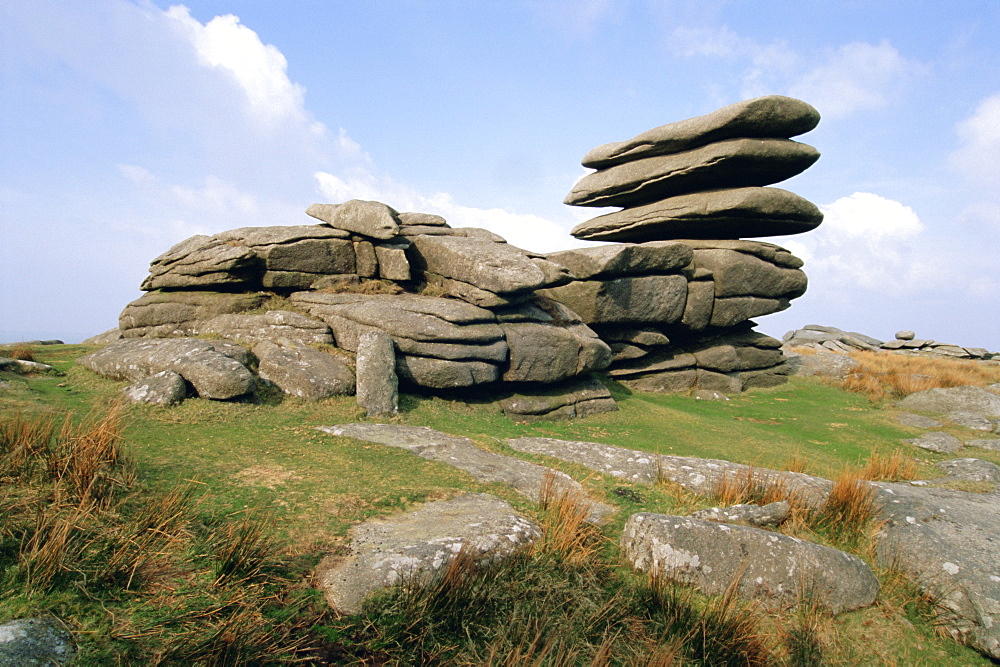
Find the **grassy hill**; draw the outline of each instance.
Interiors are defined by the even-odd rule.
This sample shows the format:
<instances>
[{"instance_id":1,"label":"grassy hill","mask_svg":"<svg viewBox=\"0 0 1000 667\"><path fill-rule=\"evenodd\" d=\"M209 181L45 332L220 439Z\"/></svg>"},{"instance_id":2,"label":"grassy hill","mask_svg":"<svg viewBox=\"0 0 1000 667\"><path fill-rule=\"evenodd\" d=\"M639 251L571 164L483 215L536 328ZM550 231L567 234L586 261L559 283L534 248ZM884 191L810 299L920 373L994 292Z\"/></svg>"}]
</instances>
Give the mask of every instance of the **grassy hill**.
<instances>
[{"instance_id":1,"label":"grassy hill","mask_svg":"<svg viewBox=\"0 0 1000 667\"><path fill-rule=\"evenodd\" d=\"M34 348L36 359L63 370L63 376L0 374L0 420L25 432L55 422L57 432L19 463L2 449L0 500L0 620L50 613L71 627L81 644L80 664L153 663L257 664L304 659L319 664L409 662L580 664L991 664L987 659L938 635L934 626L935 607L892 572L878 572L884 589L877 606L833 618L811 608L770 616L729 600L711 600L632 574L618 565L615 541L628 514L641 509L668 513L711 505L712 499L692 497L668 486L639 487L555 460L532 459L567 472L620 512L600 531L577 526L576 550L541 550L488 573L465 572L461 589L437 590L440 598L403 590L382 597L361 617L337 618L309 586L309 573L322 556L343 551L352 524L467 491L493 492L553 530L566 530L555 511L540 509L506 486L480 483L459 470L392 448L327 435L312 428L364 419L351 397L311 403L264 392L245 404L189 400L175 408L128 406L118 425L105 417L123 384L104 380L73 364L90 347L69 345ZM536 436L599 442L652 452L715 458L836 478L843 470L895 452L915 461L918 477L940 476L933 463L949 457L899 444L919 431L900 426L885 405L820 380L795 378L783 387L752 391L720 402L612 389L621 410L572 422L514 423L489 402L462 402L440 397L405 395L396 421L469 437L484 449L531 459L504 446L505 437ZM103 463L105 495L97 500L73 486L57 464L96 433L114 443ZM837 545L836 536L802 525L810 539ZM478 586L489 592L490 605L466 596ZM857 554L871 561L863 539L850 543ZM1000 463L1000 453L976 450L972 455ZM58 431L67 410L75 427Z\"/></svg>"}]
</instances>

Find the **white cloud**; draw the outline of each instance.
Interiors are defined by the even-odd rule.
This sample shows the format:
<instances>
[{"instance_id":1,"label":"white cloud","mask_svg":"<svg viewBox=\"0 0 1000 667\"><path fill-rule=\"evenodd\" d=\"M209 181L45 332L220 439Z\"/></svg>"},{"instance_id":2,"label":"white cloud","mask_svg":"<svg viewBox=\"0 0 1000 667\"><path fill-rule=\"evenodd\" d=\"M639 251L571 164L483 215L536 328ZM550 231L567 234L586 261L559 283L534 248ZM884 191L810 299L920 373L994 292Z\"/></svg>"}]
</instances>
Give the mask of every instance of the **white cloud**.
<instances>
[{"instance_id":1,"label":"white cloud","mask_svg":"<svg viewBox=\"0 0 1000 667\"><path fill-rule=\"evenodd\" d=\"M826 117L844 117L855 112L876 109L887 105L898 92L902 83L912 74L923 70L922 66L905 58L886 39L876 45L860 42L846 44L827 56L826 61L800 76L789 88L789 95L808 100Z\"/></svg>"},{"instance_id":2,"label":"white cloud","mask_svg":"<svg viewBox=\"0 0 1000 667\"><path fill-rule=\"evenodd\" d=\"M921 273L935 269L927 258L916 259L915 243L925 227L913 209L899 202L872 193L858 192L821 208L825 215L823 224L815 231L784 244L806 262L809 274L841 288L858 287L883 294L898 294L913 290L919 283Z\"/></svg>"},{"instance_id":3,"label":"white cloud","mask_svg":"<svg viewBox=\"0 0 1000 667\"><path fill-rule=\"evenodd\" d=\"M381 201L400 211L414 211L441 215L454 227L480 227L500 235L513 245L538 252L550 252L581 245L581 242L569 236L567 228L537 215L515 213L499 208L485 209L467 206L459 203L448 193L423 194L408 186L396 182L386 175L378 175L366 169L358 168L343 178L324 172L316 172L315 177L321 193L331 203L338 203L351 199L357 199Z\"/></svg>"},{"instance_id":4,"label":"white cloud","mask_svg":"<svg viewBox=\"0 0 1000 667\"><path fill-rule=\"evenodd\" d=\"M966 176L974 185L1000 187L1000 171L997 167L1000 150L1000 93L996 93L981 102L972 116L958 123L956 131L963 144L949 157L950 165Z\"/></svg>"}]
</instances>

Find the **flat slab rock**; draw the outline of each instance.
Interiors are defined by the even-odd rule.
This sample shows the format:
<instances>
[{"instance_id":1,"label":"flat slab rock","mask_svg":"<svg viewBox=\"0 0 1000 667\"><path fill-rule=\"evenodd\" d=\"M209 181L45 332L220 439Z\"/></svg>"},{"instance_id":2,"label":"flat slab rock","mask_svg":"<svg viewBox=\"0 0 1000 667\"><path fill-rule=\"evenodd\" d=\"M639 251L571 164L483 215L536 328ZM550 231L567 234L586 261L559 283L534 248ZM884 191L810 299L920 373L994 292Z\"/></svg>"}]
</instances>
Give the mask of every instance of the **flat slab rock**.
<instances>
[{"instance_id":1,"label":"flat slab rock","mask_svg":"<svg viewBox=\"0 0 1000 667\"><path fill-rule=\"evenodd\" d=\"M883 506L882 517L887 520L880 536L877 555L880 566L894 565L924 591L939 601L946 612L941 619L946 629L958 640L966 643L994 659L1000 659L1000 499L998 491L981 494L935 488L883 483L878 485ZM970 474L992 478L998 474L994 467L966 462L950 462L948 473L969 478Z\"/></svg>"},{"instance_id":2,"label":"flat slab rock","mask_svg":"<svg viewBox=\"0 0 1000 667\"><path fill-rule=\"evenodd\" d=\"M961 386L941 389L937 388L913 393L896 403L896 407L907 410L936 413L945 413L958 411L979 413L988 417L1000 416L1000 395L989 390L974 386Z\"/></svg>"},{"instance_id":3,"label":"flat slab rock","mask_svg":"<svg viewBox=\"0 0 1000 667\"><path fill-rule=\"evenodd\" d=\"M24 667L58 665L67 663L74 657L76 650L70 633L61 625L52 619L42 618L28 618L14 620L0 625L0 667Z\"/></svg>"},{"instance_id":4,"label":"flat slab rock","mask_svg":"<svg viewBox=\"0 0 1000 667\"><path fill-rule=\"evenodd\" d=\"M408 580L426 581L448 564L462 551L479 561L490 561L508 556L539 538L541 534L538 524L517 514L507 502L488 494L467 494L450 500L429 503L414 511L384 520L370 521L353 528L349 556L341 560L326 562L320 565L318 578L319 584L331 606L345 613L358 613L366 596L375 591Z\"/></svg>"},{"instance_id":5,"label":"flat slab rock","mask_svg":"<svg viewBox=\"0 0 1000 667\"><path fill-rule=\"evenodd\" d=\"M954 453L963 447L963 442L954 436L947 433L939 432L930 432L922 435L917 438L903 440L903 442L914 445L920 448L940 453Z\"/></svg>"},{"instance_id":6,"label":"flat slab rock","mask_svg":"<svg viewBox=\"0 0 1000 667\"><path fill-rule=\"evenodd\" d=\"M383 424L353 423L320 427L316 429L332 435L357 439L405 449L423 458L442 462L467 472L481 482L497 482L506 484L534 502L538 502L547 484L552 484L557 493L570 493L586 500L586 492L583 486L564 473L513 457L486 451L476 446L470 439L447 434L425 427ZM591 506L589 521L598 523L615 510L606 504L588 500Z\"/></svg>"},{"instance_id":7,"label":"flat slab rock","mask_svg":"<svg viewBox=\"0 0 1000 667\"><path fill-rule=\"evenodd\" d=\"M774 608L790 607L807 596L835 614L871 605L877 596L879 584L870 568L858 557L833 549L780 534L750 527L717 523L685 517L640 513L629 517L620 540L624 556L636 569L644 571L655 570L670 579L693 585L706 594L722 594L733 580L739 578L738 594L742 597L760 599L766 606Z\"/></svg>"},{"instance_id":8,"label":"flat slab rock","mask_svg":"<svg viewBox=\"0 0 1000 667\"><path fill-rule=\"evenodd\" d=\"M532 437L505 440L511 448L522 452L548 456L582 465L598 472L641 484L652 484L662 479L676 483L693 492L704 495L712 493L721 479L752 473L762 481L781 479L790 490L801 493L802 499L810 506L821 505L833 484L829 480L804 474L753 467L721 460L661 455L597 443Z\"/></svg>"}]
</instances>

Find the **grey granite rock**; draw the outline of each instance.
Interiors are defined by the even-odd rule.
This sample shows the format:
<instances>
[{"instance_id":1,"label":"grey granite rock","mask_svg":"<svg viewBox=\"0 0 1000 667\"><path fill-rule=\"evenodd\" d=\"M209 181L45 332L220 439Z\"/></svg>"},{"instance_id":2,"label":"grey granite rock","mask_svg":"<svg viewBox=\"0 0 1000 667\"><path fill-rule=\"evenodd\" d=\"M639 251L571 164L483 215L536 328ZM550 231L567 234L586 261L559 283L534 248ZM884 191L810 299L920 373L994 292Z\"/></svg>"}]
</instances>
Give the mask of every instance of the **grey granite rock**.
<instances>
[{"instance_id":1,"label":"grey granite rock","mask_svg":"<svg viewBox=\"0 0 1000 667\"><path fill-rule=\"evenodd\" d=\"M262 261L252 250L242 245L228 243L215 237L199 235L178 243L163 254L153 260L150 267L150 275L143 281L141 289L148 291L166 288L177 289L224 285L228 286L253 285L262 268Z\"/></svg>"},{"instance_id":2,"label":"grey granite rock","mask_svg":"<svg viewBox=\"0 0 1000 667\"><path fill-rule=\"evenodd\" d=\"M741 139L720 141L672 155L643 158L607 168L587 175L575 184L563 203L581 206L637 206L661 199L704 190L764 186L782 181L804 171L819 158L819 153L812 146L784 139Z\"/></svg>"},{"instance_id":3,"label":"grey granite rock","mask_svg":"<svg viewBox=\"0 0 1000 667\"><path fill-rule=\"evenodd\" d=\"M655 241L647 243L622 243L567 250L547 255L547 259L566 268L574 280L584 280L588 279L676 272L690 263L693 257L690 247L682 243L669 241Z\"/></svg>"},{"instance_id":4,"label":"grey granite rock","mask_svg":"<svg viewBox=\"0 0 1000 667\"><path fill-rule=\"evenodd\" d=\"M894 337L896 340L909 341L915 339L915 332L908 330L902 330L895 333Z\"/></svg>"},{"instance_id":5,"label":"grey granite rock","mask_svg":"<svg viewBox=\"0 0 1000 667\"><path fill-rule=\"evenodd\" d=\"M482 239L452 236L417 236L412 239L413 246L410 256L412 264L420 269L448 278L454 279L497 294L507 294L534 290L546 284L545 273L522 251L507 244Z\"/></svg>"},{"instance_id":6,"label":"grey granite rock","mask_svg":"<svg viewBox=\"0 0 1000 667\"><path fill-rule=\"evenodd\" d=\"M955 437L947 433L939 432L930 432L922 435L917 438L904 440L903 442L912 444L923 449L940 453L954 453L963 447L962 441Z\"/></svg>"},{"instance_id":7,"label":"grey granite rock","mask_svg":"<svg viewBox=\"0 0 1000 667\"><path fill-rule=\"evenodd\" d=\"M313 204L306 210L307 214L324 222L334 228L375 239L390 239L397 235L399 230L398 214L395 210L380 202L359 200L351 200L340 205L320 204Z\"/></svg>"},{"instance_id":8,"label":"grey granite rock","mask_svg":"<svg viewBox=\"0 0 1000 667\"><path fill-rule=\"evenodd\" d=\"M673 239L726 239L786 235L810 231L822 223L823 215L815 205L799 196L780 188L746 187L697 192L671 197L596 217L575 226L570 234L578 238L597 241L625 241L632 242Z\"/></svg>"},{"instance_id":9,"label":"grey granite rock","mask_svg":"<svg viewBox=\"0 0 1000 667\"><path fill-rule=\"evenodd\" d=\"M379 330L372 330L361 335L357 346L356 363L356 388L358 405L365 410L369 416L381 416L397 414L398 409L398 379L395 368L396 364L394 346L391 338L385 333Z\"/></svg>"},{"instance_id":10,"label":"grey granite rock","mask_svg":"<svg viewBox=\"0 0 1000 667\"><path fill-rule=\"evenodd\" d=\"M174 405L181 402L186 396L187 390L184 378L172 371L166 370L150 376L124 388L122 392L126 399L132 402L166 406Z\"/></svg>"},{"instance_id":11,"label":"grey granite rock","mask_svg":"<svg viewBox=\"0 0 1000 667\"><path fill-rule=\"evenodd\" d=\"M215 334L229 339L241 341L253 345L263 341L278 342L285 341L302 345L315 344L332 345L334 341L329 326L317 319L296 312L284 310L274 310L259 314L229 314L216 316L197 327L199 334Z\"/></svg>"},{"instance_id":12,"label":"grey granite rock","mask_svg":"<svg viewBox=\"0 0 1000 667\"><path fill-rule=\"evenodd\" d=\"M832 378L842 380L846 378L849 373L861 364L845 354L826 352L818 352L814 354L798 354L791 352L787 352L788 362L794 375L806 377L815 376Z\"/></svg>"},{"instance_id":13,"label":"grey granite rock","mask_svg":"<svg viewBox=\"0 0 1000 667\"><path fill-rule=\"evenodd\" d=\"M606 368L611 362L611 350L592 330L582 324L561 326L549 323L533 322L501 324L510 351L507 368L504 372L503 379L508 382L557 382L570 377Z\"/></svg>"},{"instance_id":14,"label":"grey granite rock","mask_svg":"<svg viewBox=\"0 0 1000 667\"><path fill-rule=\"evenodd\" d=\"M762 297L793 299L800 296L806 292L807 280L805 273L798 269L785 268L750 254L719 248L721 249L700 249L694 250L693 262L695 267L707 269L712 272L716 298L748 295Z\"/></svg>"},{"instance_id":15,"label":"grey granite rock","mask_svg":"<svg viewBox=\"0 0 1000 667\"><path fill-rule=\"evenodd\" d=\"M618 407L607 388L597 379L591 376L576 378L557 384L519 386L513 389L503 391L498 402L505 415L514 420L526 422L581 418L596 414L617 411Z\"/></svg>"},{"instance_id":16,"label":"grey granite rock","mask_svg":"<svg viewBox=\"0 0 1000 667\"><path fill-rule=\"evenodd\" d=\"M262 307L269 301L269 295L262 293L226 293L225 292L200 291L188 291L150 292L128 304L119 317L119 327L125 338L184 336L193 334L199 329L198 323L209 320L220 314L240 313Z\"/></svg>"},{"instance_id":17,"label":"grey granite rock","mask_svg":"<svg viewBox=\"0 0 1000 667\"><path fill-rule=\"evenodd\" d=\"M942 426L944 422L921 415L905 412L899 412L896 416L898 422L903 425L919 428L938 428Z\"/></svg>"},{"instance_id":18,"label":"grey granite rock","mask_svg":"<svg viewBox=\"0 0 1000 667\"><path fill-rule=\"evenodd\" d=\"M630 516L622 533L621 544L624 557L634 568L644 571L655 571L669 579L691 584L706 594L723 594L732 581L738 580L738 593L741 597L760 599L769 608L787 608L807 599L837 614L874 604L880 586L871 569L858 557L837 550L776 533L739 525L723 524L684 517L645 513Z\"/></svg>"},{"instance_id":19,"label":"grey granite rock","mask_svg":"<svg viewBox=\"0 0 1000 667\"><path fill-rule=\"evenodd\" d=\"M49 618L22 618L0 624L0 667L26 667L60 665L68 663L76 654L72 636L61 623Z\"/></svg>"},{"instance_id":20,"label":"grey granite rock","mask_svg":"<svg viewBox=\"0 0 1000 667\"><path fill-rule=\"evenodd\" d=\"M81 344L88 345L105 345L114 341L122 338L122 331L117 327L114 328L81 341Z\"/></svg>"},{"instance_id":21,"label":"grey granite rock","mask_svg":"<svg viewBox=\"0 0 1000 667\"><path fill-rule=\"evenodd\" d=\"M646 275L648 276L614 278L606 280L577 281L563 286L540 291L543 295L563 304L579 315L586 324L641 324L645 323L666 324L679 321L683 315L687 294L687 280L681 275Z\"/></svg>"},{"instance_id":22,"label":"grey granite rock","mask_svg":"<svg viewBox=\"0 0 1000 667\"><path fill-rule=\"evenodd\" d=\"M937 388L913 393L895 404L899 408L924 412L939 413L945 413L955 411L975 412L990 417L1000 416L1000 396L983 388L974 386L961 386L942 389Z\"/></svg>"},{"instance_id":23,"label":"grey granite rock","mask_svg":"<svg viewBox=\"0 0 1000 667\"><path fill-rule=\"evenodd\" d=\"M750 504L740 504L723 508L715 507L694 512L689 516L695 519L727 523L742 523L759 527L776 526L786 520L790 513L790 504L785 500L764 505Z\"/></svg>"},{"instance_id":24,"label":"grey granite rock","mask_svg":"<svg viewBox=\"0 0 1000 667\"><path fill-rule=\"evenodd\" d=\"M436 389L451 389L495 382L499 380L502 372L500 366L484 361L459 361L409 355L398 355L396 363L396 370L399 378L415 385Z\"/></svg>"},{"instance_id":25,"label":"grey granite rock","mask_svg":"<svg viewBox=\"0 0 1000 667\"><path fill-rule=\"evenodd\" d=\"M966 411L953 411L946 414L945 418L949 421L955 424L971 430L990 432L994 430L995 426L994 422L987 418L981 413Z\"/></svg>"},{"instance_id":26,"label":"grey granite rock","mask_svg":"<svg viewBox=\"0 0 1000 667\"><path fill-rule=\"evenodd\" d=\"M818 125L820 117L816 109L801 100L777 95L769 95L735 103L721 108L708 114L668 124L646 131L627 141L605 144L590 151L581 162L586 167L601 168L640 158L683 151L711 142L740 137L768 137L789 138L809 131Z\"/></svg>"},{"instance_id":27,"label":"grey granite rock","mask_svg":"<svg viewBox=\"0 0 1000 667\"><path fill-rule=\"evenodd\" d=\"M342 360L327 352L298 344L279 345L265 341L254 347L254 353L260 358L259 371L260 377L277 385L284 393L306 399L316 401L340 395L350 395L355 393L356 382L353 370Z\"/></svg>"},{"instance_id":28,"label":"grey granite rock","mask_svg":"<svg viewBox=\"0 0 1000 667\"><path fill-rule=\"evenodd\" d=\"M359 613L365 598L374 591L404 582L425 583L462 553L476 561L491 561L509 556L538 539L542 533L536 523L517 514L507 502L487 494L466 494L450 500L429 503L413 511L387 519L369 521L351 530L350 554L345 558L327 560L318 569L318 585L331 605L343 613Z\"/></svg>"},{"instance_id":29,"label":"grey granite rock","mask_svg":"<svg viewBox=\"0 0 1000 667\"><path fill-rule=\"evenodd\" d=\"M165 339L122 339L77 360L83 366L100 375L114 379L126 379L134 382L165 370L175 371L192 385L200 397L223 400L242 396L252 391L255 385L254 377L246 367L246 351L230 342L180 338Z\"/></svg>"}]
</instances>

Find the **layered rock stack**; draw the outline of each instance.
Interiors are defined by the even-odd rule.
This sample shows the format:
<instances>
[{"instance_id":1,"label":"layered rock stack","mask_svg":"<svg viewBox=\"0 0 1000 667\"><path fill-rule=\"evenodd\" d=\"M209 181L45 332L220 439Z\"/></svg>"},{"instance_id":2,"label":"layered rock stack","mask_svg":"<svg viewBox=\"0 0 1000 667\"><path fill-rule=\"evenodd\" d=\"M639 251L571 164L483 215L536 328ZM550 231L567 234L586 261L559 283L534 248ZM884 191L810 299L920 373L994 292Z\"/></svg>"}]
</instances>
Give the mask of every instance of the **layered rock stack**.
<instances>
[{"instance_id":1,"label":"layered rock stack","mask_svg":"<svg viewBox=\"0 0 1000 667\"><path fill-rule=\"evenodd\" d=\"M168 360L187 352L170 349L167 361L162 360L163 345L138 348L129 339L205 337L200 346L226 347L212 339L232 340L251 349L256 358L248 365L287 393L317 400L338 393L354 393L357 375L359 398L378 395L379 412L392 411L384 397L394 395L396 377L387 378L383 389L372 385L371 378L393 370L403 384L440 390L492 384L506 412L519 416L578 416L615 408L609 392L588 374L610 364L611 349L568 308L539 296L537 290L570 282L568 271L544 258L507 244L502 238L483 229L451 228L442 217L419 213L400 213L382 203L353 200L339 205L313 204L306 213L322 221L321 225L245 228L185 240L154 260L142 287L148 293L126 306L118 321L123 340L83 361L96 371L134 380L177 366ZM391 345L362 345L372 331L389 335ZM131 372L111 356L129 355ZM156 347L158 359L148 359Z\"/></svg>"},{"instance_id":2,"label":"layered rock stack","mask_svg":"<svg viewBox=\"0 0 1000 667\"><path fill-rule=\"evenodd\" d=\"M815 127L820 115L806 102L779 96L769 96L734 104L703 116L655 128L632 139L595 148L584 157L582 165L597 169L576 184L564 202L582 206L620 206L624 208L581 223L571 233L580 239L620 243L550 254L547 259L564 267L575 278L573 283L543 290L544 294L572 309L610 345L616 355L608 373L625 384L640 390L675 391L700 388L734 392L750 386L770 386L784 382L787 371L778 340L753 332L751 318L783 310L807 288L801 260L777 245L744 239L807 232L820 224L823 215L814 205L793 193L769 186L802 172L819 158L815 148L789 139Z\"/></svg>"}]
</instances>

